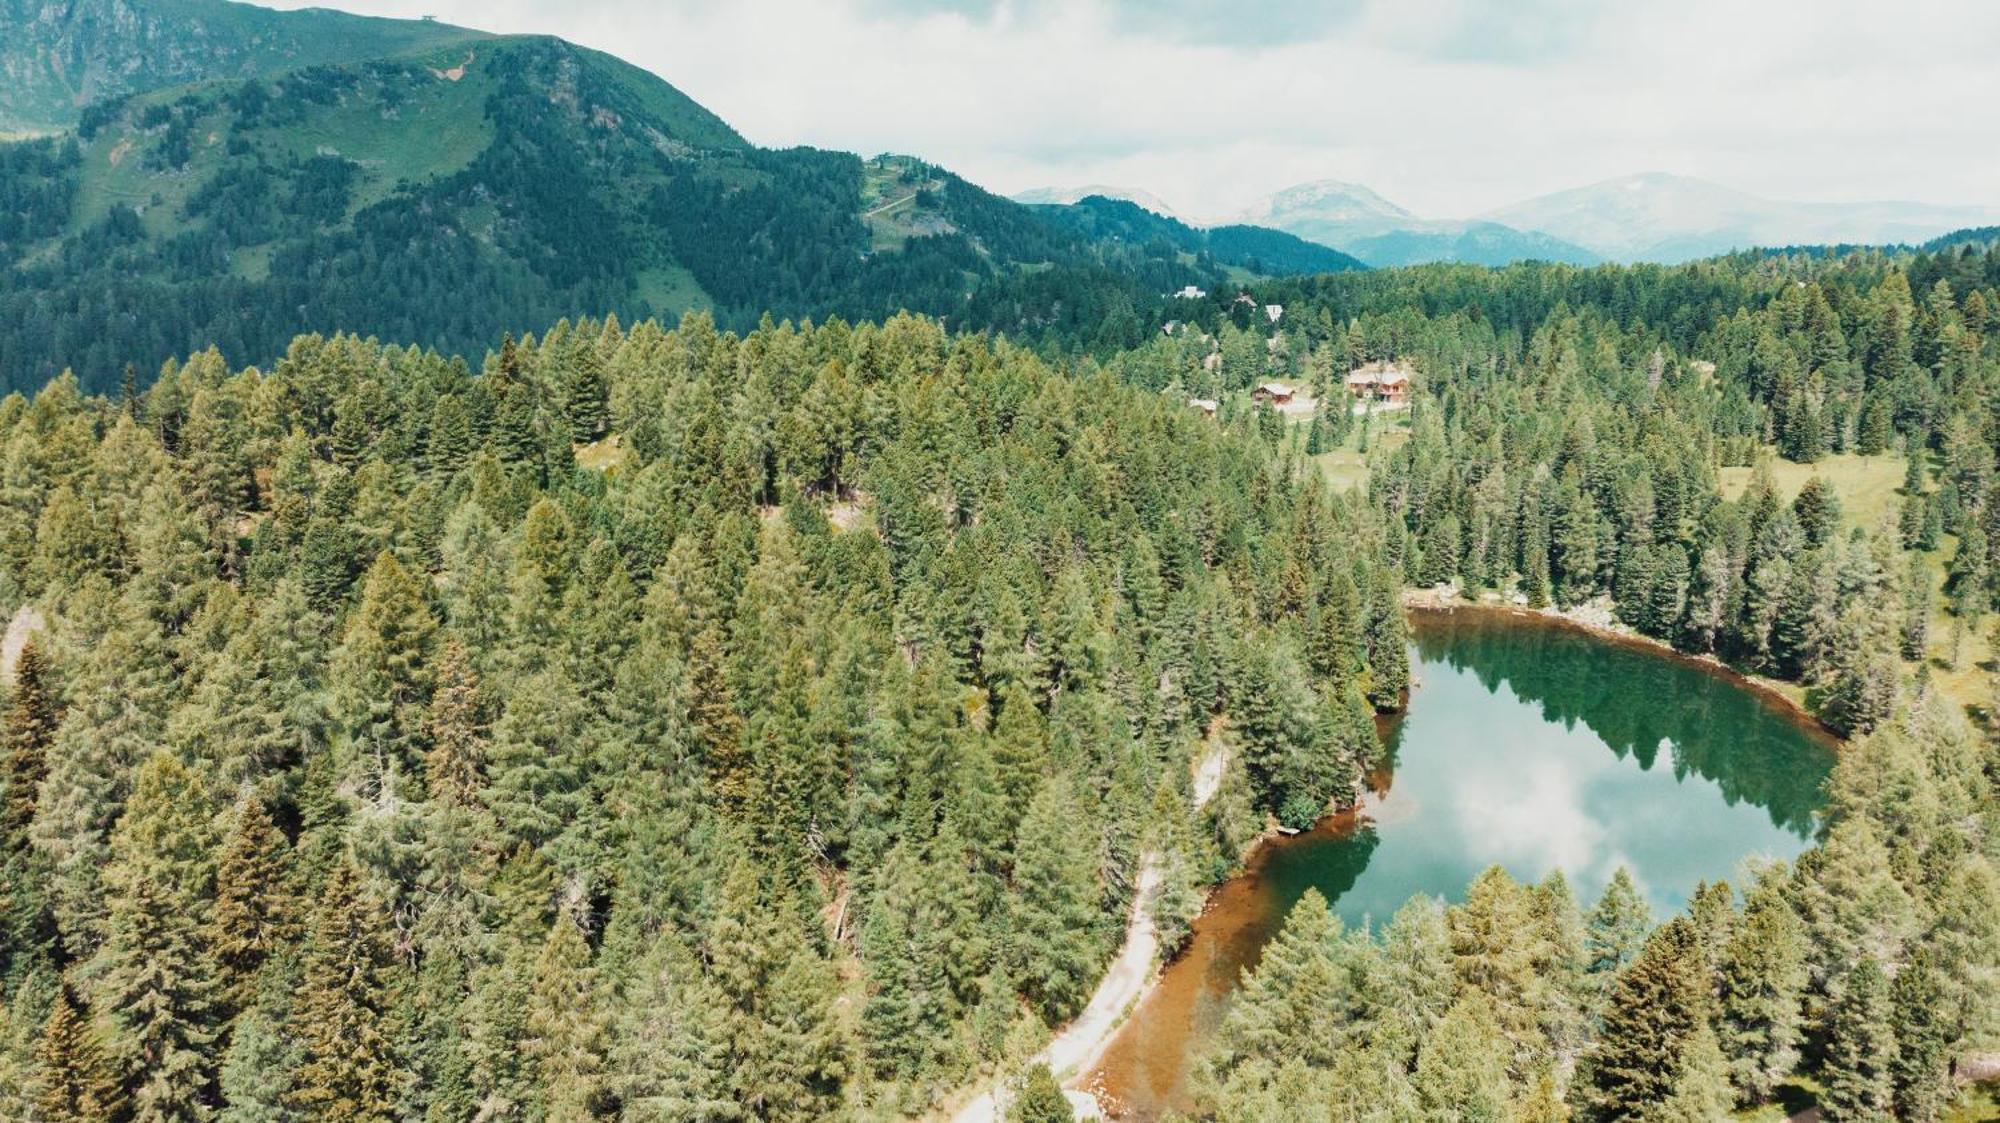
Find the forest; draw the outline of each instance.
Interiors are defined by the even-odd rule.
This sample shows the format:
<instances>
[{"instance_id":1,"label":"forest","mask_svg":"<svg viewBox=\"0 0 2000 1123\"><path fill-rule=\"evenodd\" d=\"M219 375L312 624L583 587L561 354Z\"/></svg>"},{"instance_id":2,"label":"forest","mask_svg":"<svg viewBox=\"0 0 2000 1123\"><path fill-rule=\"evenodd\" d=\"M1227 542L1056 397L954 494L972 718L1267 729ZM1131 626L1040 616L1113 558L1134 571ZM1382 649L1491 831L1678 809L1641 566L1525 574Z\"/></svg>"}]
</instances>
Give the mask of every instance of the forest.
<instances>
[{"instance_id":1,"label":"forest","mask_svg":"<svg viewBox=\"0 0 2000 1123\"><path fill-rule=\"evenodd\" d=\"M1170 305L1178 328L1119 338L1083 313L1024 332L971 332L909 314L871 323L568 320L465 358L348 335L306 335L257 367L203 349L108 394L64 376L0 403L0 605L7 609L0 1099L27 1120L790 1120L899 1118L947 1110L982 1080L1020 1081L1013 1119L1067 1118L1047 1072L1021 1066L1089 998L1131 908L1141 852L1162 856L1148 908L1170 947L1261 835L1351 805L1409 688L1405 589L1607 612L1634 631L1768 678L1846 735L1813 849L1655 918L1628 881L1579 903L1558 875L1529 886L1493 869L1451 903L1418 898L1378 931L1349 931L1308 896L1253 974L1195 1079L1203 1119L1706 1121L1812 1090L1825 1120L1939 1119L1962 1061L2000 1043L2000 753L1989 633L2000 585L2000 250L1972 244L1924 253L1747 255L1679 267L1444 266L1267 282ZM1341 402L1345 372L1366 359L1409 363L1416 399L1400 416L1329 408L1295 419L1249 402L1249 386L1285 376ZM1903 485L1871 522L1825 483L1780 494L1778 472L1848 458L1895 458ZM1229 752L1219 792L1196 812L1190 765L1213 743ZM1328 457L1363 456L1366 485L1337 485ZM1004 319L997 287L970 303Z\"/></svg>"},{"instance_id":2,"label":"forest","mask_svg":"<svg viewBox=\"0 0 2000 1123\"><path fill-rule=\"evenodd\" d=\"M1058 321L1072 292L1087 292L1107 343L1140 336L1159 294L1191 283L1215 288L1232 276L1361 268L1353 258L1275 231L1239 226L1204 232L1130 207L1113 218L1092 207L1030 209L915 159L798 148L758 149L665 82L616 60L554 39L514 38L424 55L291 69L273 77L217 81L90 103L73 133L0 145L0 389L31 391L68 369L92 392L115 391L128 369L142 382L167 358L218 346L236 362L270 365L301 331L343 331L459 354L479 354L505 332L541 331L563 316L619 314L630 321L706 308L724 328L753 329L764 315L879 321L904 310L957 320L972 293L994 288L990 306L1038 328Z\"/></svg>"}]
</instances>

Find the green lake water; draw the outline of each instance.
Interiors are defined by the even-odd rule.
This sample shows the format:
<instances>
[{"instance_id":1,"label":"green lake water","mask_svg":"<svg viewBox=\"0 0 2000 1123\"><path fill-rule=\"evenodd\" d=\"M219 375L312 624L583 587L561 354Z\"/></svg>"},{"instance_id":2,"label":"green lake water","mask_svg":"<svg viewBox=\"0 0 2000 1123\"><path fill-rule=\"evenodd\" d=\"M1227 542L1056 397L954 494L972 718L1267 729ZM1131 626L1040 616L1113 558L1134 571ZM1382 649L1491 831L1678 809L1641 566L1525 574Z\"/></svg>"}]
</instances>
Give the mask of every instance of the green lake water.
<instances>
[{"instance_id":1,"label":"green lake water","mask_svg":"<svg viewBox=\"0 0 2000 1123\"><path fill-rule=\"evenodd\" d=\"M1218 1025L1232 990L1307 887L1317 888L1350 925L1381 924L1416 893L1456 900L1476 873L1496 862L1525 882L1561 869L1586 909L1620 865L1628 869L1660 918L1678 911L1701 880L1736 879L1746 858L1790 858L1808 846L1833 756L1829 739L1760 695L1702 666L1525 615L1481 610L1419 613L1413 619L1415 688L1408 714L1385 729L1390 765L1362 809L1261 849L1244 874L1217 888L1188 945L1121 1029L1087 1083L1128 1118L1149 1119L1181 1102L1186 1067Z\"/></svg>"}]
</instances>

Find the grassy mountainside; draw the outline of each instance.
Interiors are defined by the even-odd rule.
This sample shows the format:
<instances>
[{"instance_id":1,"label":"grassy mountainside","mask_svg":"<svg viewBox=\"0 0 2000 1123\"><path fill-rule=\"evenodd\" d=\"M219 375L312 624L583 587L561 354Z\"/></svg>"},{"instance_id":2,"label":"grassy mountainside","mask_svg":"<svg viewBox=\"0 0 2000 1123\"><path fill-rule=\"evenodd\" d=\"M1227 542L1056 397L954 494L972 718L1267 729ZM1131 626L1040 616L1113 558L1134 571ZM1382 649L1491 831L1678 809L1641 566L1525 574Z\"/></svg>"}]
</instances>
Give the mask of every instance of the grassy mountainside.
<instances>
[{"instance_id":1,"label":"grassy mountainside","mask_svg":"<svg viewBox=\"0 0 2000 1123\"><path fill-rule=\"evenodd\" d=\"M483 38L479 32L433 22L378 19L319 9L289 13L217 0L0 0L0 134L54 132L75 126L83 109L93 101L197 81L264 75L298 67L384 57Z\"/></svg>"},{"instance_id":2,"label":"grassy mountainside","mask_svg":"<svg viewBox=\"0 0 2000 1123\"><path fill-rule=\"evenodd\" d=\"M346 50L372 42L402 53L251 78L214 79L93 103L67 134L0 147L0 381L29 389L69 367L94 389L115 385L129 361L142 381L163 359L213 344L246 361L269 362L297 332L349 330L457 352L570 315L613 311L629 319L706 308L726 324L747 327L762 316L878 318L906 308L977 327L1033 331L1080 309L1120 308L1118 343L1158 326L1148 302L1187 283L1211 287L1257 275L1354 268L1354 260L1269 231L1231 230L1206 235L1148 214L1143 234L1013 203L915 158L757 148L667 82L609 56L546 37L480 37L406 48L447 31L423 23L349 38ZM284 36L252 36L253 44L220 58L269 57ZM996 284L1012 295L1003 300L968 300ZM243 23L275 14L224 7Z\"/></svg>"}]
</instances>

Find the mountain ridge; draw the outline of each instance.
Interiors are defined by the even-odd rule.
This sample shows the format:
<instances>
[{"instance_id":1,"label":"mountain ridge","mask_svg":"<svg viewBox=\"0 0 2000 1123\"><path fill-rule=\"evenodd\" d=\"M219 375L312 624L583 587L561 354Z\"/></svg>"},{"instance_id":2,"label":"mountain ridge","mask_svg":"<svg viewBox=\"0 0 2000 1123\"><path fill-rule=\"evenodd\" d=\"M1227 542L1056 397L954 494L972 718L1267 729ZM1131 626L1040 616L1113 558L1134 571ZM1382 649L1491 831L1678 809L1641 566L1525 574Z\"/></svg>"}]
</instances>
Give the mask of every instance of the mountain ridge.
<instances>
[{"instance_id":1,"label":"mountain ridge","mask_svg":"<svg viewBox=\"0 0 2000 1123\"><path fill-rule=\"evenodd\" d=\"M1015 204L919 158L757 147L665 79L609 55L544 35L428 40L435 29L364 25L360 44L319 44L320 54L353 53L388 40L397 54L126 92L90 104L63 135L0 147L0 352L4 384L29 388L71 367L94 389L113 384L129 358L152 364L213 344L239 360L268 361L298 332L355 331L455 352L568 316L614 312L629 320L706 309L728 326L749 327L760 317L882 319L902 309L1030 333L1082 308L1098 309L1132 339L1155 314L1144 306L1188 285L1210 289L1279 269L1359 268L1354 260L1276 232L1197 233L1179 224L1124 236L1071 215ZM80 0L79 19L110 3L153 14L214 0ZM1016 290L973 302L984 289Z\"/></svg>"},{"instance_id":2,"label":"mountain ridge","mask_svg":"<svg viewBox=\"0 0 2000 1123\"><path fill-rule=\"evenodd\" d=\"M487 33L428 20L397 20L363 16L322 8L282 11L226 0L0 0L0 26L8 30L0 45L0 133L29 134L57 132L75 126L89 103L196 81L264 76L302 67L395 56L491 38Z\"/></svg>"},{"instance_id":3,"label":"mountain ridge","mask_svg":"<svg viewBox=\"0 0 2000 1123\"><path fill-rule=\"evenodd\" d=\"M1285 188L1210 224L1245 222L1276 228L1346 252L1378 267L1449 261L1494 265L1529 259L1585 264L1612 261L1678 262L1739 251L1802 245L1917 245L1951 232L2000 222L2000 208L1897 200L1813 202L1769 198L1697 178L1658 171L1637 173L1522 199L1460 219L1425 217L1388 199L1364 184L1336 179L1315 180ZM1065 194L1057 189L1042 189L1050 197ZM1146 195L1142 189L1121 189L1132 195Z\"/></svg>"},{"instance_id":4,"label":"mountain ridge","mask_svg":"<svg viewBox=\"0 0 2000 1123\"><path fill-rule=\"evenodd\" d=\"M1692 177L1663 172L1643 172L1525 199L1484 213L1481 218L1536 229L1583 244L1611 259L1675 262L1757 247L1826 243L1869 244L1916 244L1940 235L2000 218L2000 209L1898 201L1814 202L1770 198Z\"/></svg>"}]
</instances>

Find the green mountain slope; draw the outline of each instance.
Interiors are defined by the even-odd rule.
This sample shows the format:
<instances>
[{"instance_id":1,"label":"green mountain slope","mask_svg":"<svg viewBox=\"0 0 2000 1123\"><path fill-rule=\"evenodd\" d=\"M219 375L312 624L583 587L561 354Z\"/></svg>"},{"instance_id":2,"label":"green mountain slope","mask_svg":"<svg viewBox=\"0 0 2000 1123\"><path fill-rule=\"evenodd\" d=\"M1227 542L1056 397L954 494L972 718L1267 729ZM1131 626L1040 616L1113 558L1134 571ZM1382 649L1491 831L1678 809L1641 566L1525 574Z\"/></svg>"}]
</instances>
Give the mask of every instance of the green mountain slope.
<instances>
[{"instance_id":1,"label":"green mountain slope","mask_svg":"<svg viewBox=\"0 0 2000 1123\"><path fill-rule=\"evenodd\" d=\"M1261 274L1289 274L1335 272L1366 267L1360 260L1341 252L1282 231L1248 225L1231 225L1202 230L1162 215L1127 200L1092 194L1070 204L1034 204L1035 209L1058 223L1096 240L1107 240L1136 245L1165 245L1184 255L1207 255L1221 266L1238 268Z\"/></svg>"},{"instance_id":2,"label":"green mountain slope","mask_svg":"<svg viewBox=\"0 0 2000 1123\"><path fill-rule=\"evenodd\" d=\"M1271 232L1136 231L1016 204L914 158L758 148L665 81L604 54L544 37L483 37L247 79L215 79L93 103L69 134L0 146L0 384L32 388L68 367L94 389L115 385L128 361L142 380L164 359L213 344L242 361L271 362L297 332L354 331L454 351L581 313L669 317L704 308L732 327L775 316L877 318L908 308L976 327L1033 333L1084 309L1104 309L1116 322L1106 342L1131 342L1158 328L1160 295L1191 283L1211 287L1256 275L1351 269L1353 259ZM435 29L432 24L377 38L400 49ZM969 299L996 286L1006 299Z\"/></svg>"},{"instance_id":3,"label":"green mountain slope","mask_svg":"<svg viewBox=\"0 0 2000 1123\"><path fill-rule=\"evenodd\" d=\"M293 68L390 56L483 38L482 33L428 21L376 19L322 9L288 12L214 0L0 0L0 134L52 132L72 127L90 102L195 81L265 75Z\"/></svg>"}]
</instances>

